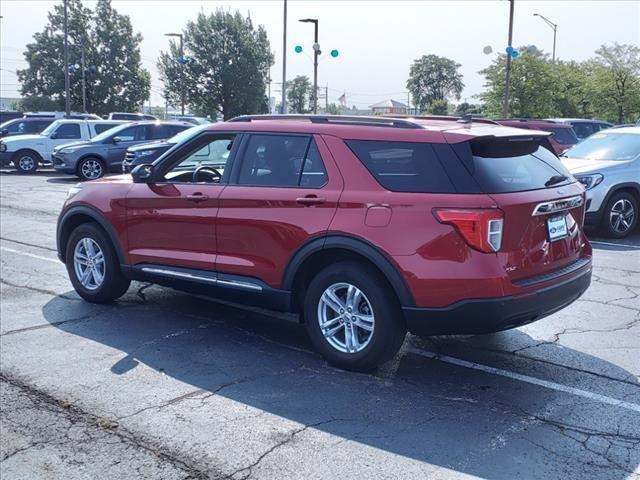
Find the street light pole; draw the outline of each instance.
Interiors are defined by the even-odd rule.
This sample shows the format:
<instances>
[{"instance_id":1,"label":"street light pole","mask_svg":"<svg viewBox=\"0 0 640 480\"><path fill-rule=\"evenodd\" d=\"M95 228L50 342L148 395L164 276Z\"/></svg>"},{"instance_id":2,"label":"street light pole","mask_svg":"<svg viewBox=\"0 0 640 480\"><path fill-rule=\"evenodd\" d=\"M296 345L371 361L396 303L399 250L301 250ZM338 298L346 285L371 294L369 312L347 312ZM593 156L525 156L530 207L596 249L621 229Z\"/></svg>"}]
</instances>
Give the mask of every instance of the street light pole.
<instances>
[{"instance_id":1,"label":"street light pole","mask_svg":"<svg viewBox=\"0 0 640 480\"><path fill-rule=\"evenodd\" d=\"M313 99L313 113L317 115L318 101L318 84L317 86L318 78L318 57L321 52L320 47L318 41L318 21L319 20L315 19L308 18L299 20L300 22L307 23L314 23L314 43L313 47L314 53L314 76Z\"/></svg>"},{"instance_id":2,"label":"street light pole","mask_svg":"<svg viewBox=\"0 0 640 480\"><path fill-rule=\"evenodd\" d=\"M503 109L503 117L508 119L509 111L509 101L510 87L511 65L512 58L510 54L507 54L506 61L505 93ZM513 28L514 6L514 0L509 0L510 2L509 26L508 33L508 46L511 47L512 45Z\"/></svg>"},{"instance_id":3,"label":"street light pole","mask_svg":"<svg viewBox=\"0 0 640 480\"><path fill-rule=\"evenodd\" d=\"M87 114L86 97L86 73L85 58L84 45L81 48L81 61L82 83L82 90L83 112Z\"/></svg>"},{"instance_id":4,"label":"street light pole","mask_svg":"<svg viewBox=\"0 0 640 480\"><path fill-rule=\"evenodd\" d=\"M69 67L68 37L68 1L64 0L64 64L65 62L64 70L65 92L65 116L67 119L70 115L70 90Z\"/></svg>"},{"instance_id":5,"label":"street light pole","mask_svg":"<svg viewBox=\"0 0 640 480\"><path fill-rule=\"evenodd\" d=\"M180 61L180 77L181 99L181 115L184 116L185 112L185 95L184 72L184 55L183 34L179 33L166 33L165 36L174 37L179 37Z\"/></svg>"},{"instance_id":6,"label":"street light pole","mask_svg":"<svg viewBox=\"0 0 640 480\"><path fill-rule=\"evenodd\" d=\"M553 45L552 62L555 63L556 53L556 45L557 27L558 25L542 15L537 13L532 14L542 19L553 31Z\"/></svg>"}]
</instances>

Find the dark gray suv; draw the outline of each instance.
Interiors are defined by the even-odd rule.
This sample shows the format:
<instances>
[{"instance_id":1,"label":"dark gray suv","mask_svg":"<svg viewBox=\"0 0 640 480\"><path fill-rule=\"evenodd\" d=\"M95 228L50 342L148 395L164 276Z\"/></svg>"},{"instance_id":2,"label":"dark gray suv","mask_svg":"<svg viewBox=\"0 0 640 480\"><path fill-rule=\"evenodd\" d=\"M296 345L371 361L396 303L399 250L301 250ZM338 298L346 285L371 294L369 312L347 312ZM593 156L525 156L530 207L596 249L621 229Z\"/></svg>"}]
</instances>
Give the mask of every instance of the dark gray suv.
<instances>
[{"instance_id":1,"label":"dark gray suv","mask_svg":"<svg viewBox=\"0 0 640 480\"><path fill-rule=\"evenodd\" d=\"M169 121L165 122L153 121L142 121L120 125L106 131L87 142L67 144L54 148L52 155L53 165L56 171L76 175L84 180L91 180L102 177L106 172L121 172L122 162L129 147L142 143L169 138L182 131L193 126L187 122Z\"/></svg>"}]
</instances>

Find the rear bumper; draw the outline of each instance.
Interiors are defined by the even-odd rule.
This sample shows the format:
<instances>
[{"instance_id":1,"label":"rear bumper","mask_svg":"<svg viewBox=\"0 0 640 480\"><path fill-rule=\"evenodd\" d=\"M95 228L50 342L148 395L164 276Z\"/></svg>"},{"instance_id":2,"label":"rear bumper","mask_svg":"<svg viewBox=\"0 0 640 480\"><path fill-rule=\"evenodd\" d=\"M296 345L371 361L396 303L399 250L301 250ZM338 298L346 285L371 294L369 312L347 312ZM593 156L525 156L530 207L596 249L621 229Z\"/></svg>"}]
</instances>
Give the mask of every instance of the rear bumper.
<instances>
[{"instance_id":1,"label":"rear bumper","mask_svg":"<svg viewBox=\"0 0 640 480\"><path fill-rule=\"evenodd\" d=\"M419 335L482 334L505 330L527 324L559 311L579 298L590 285L592 268L590 263L570 278L550 286L523 295L485 299L465 300L443 308L402 307L409 332Z\"/></svg>"}]
</instances>

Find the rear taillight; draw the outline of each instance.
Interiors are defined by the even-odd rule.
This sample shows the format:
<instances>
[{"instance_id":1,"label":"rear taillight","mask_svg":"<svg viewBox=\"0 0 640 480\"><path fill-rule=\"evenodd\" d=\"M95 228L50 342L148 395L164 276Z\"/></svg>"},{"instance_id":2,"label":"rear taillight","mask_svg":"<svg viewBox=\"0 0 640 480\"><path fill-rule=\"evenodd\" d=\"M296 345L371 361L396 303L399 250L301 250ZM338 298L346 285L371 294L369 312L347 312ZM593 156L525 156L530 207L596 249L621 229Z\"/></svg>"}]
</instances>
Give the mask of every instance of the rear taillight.
<instances>
[{"instance_id":1,"label":"rear taillight","mask_svg":"<svg viewBox=\"0 0 640 480\"><path fill-rule=\"evenodd\" d=\"M489 253L499 251L501 246L504 221L504 215L502 211L497 209L447 209L443 208L434 210L434 215L440 222L454 226L469 246L482 252Z\"/></svg>"}]
</instances>

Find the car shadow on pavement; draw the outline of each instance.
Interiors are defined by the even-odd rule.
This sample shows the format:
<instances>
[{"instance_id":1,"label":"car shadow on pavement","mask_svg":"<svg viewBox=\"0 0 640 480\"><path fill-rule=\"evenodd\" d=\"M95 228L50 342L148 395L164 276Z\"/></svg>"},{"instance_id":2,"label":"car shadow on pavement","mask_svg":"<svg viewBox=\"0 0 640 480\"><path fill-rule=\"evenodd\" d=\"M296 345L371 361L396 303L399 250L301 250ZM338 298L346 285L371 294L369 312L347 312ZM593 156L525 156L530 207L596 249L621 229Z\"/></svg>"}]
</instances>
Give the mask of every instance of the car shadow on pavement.
<instances>
[{"instance_id":1,"label":"car shadow on pavement","mask_svg":"<svg viewBox=\"0 0 640 480\"><path fill-rule=\"evenodd\" d=\"M330 367L312 350L302 325L273 316L202 299L158 287L140 288L136 294L134 286L117 305L89 305L74 299L74 292L52 299L43 308L44 318L57 329L121 351L122 355L109 368L115 378L132 374L141 364L202 391L203 398L214 394L310 427L325 436L313 439L321 449L336 442L325 437L327 433L340 438L341 447L328 449L322 454L301 449L295 453L299 462L317 462L326 453L338 465L350 464L349 456L367 452L373 479L377 467L391 476L411 478L413 470L393 473L394 466L385 466L387 456L377 454L375 449L405 457L406 468L420 468L416 461L488 479L541 478L624 479L640 465L640 413L587 398L420 356L420 350L481 362L625 401L640 403L637 379L621 368L587 354L551 343L544 363L511 353L540 343L517 329L493 336L427 339L410 338L397 358L374 375L350 373ZM190 451L195 457L208 454L206 436L226 434L213 410L205 415L180 410L180 399L164 415L179 415L180 421L166 435L194 437L204 451ZM158 403L148 380L138 387L150 404ZM93 368L83 349L75 354L85 370ZM258 420L246 420L237 429L261 430ZM482 352L475 357L470 347L477 339ZM143 409L150 419L160 411ZM119 404L127 401L128 395L123 392ZM230 445L240 440L228 437Z\"/></svg>"}]
</instances>

